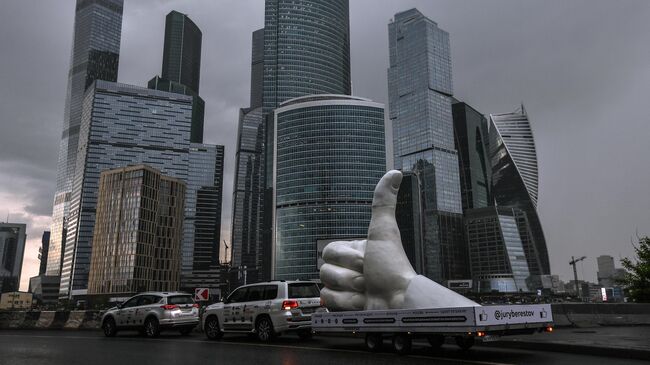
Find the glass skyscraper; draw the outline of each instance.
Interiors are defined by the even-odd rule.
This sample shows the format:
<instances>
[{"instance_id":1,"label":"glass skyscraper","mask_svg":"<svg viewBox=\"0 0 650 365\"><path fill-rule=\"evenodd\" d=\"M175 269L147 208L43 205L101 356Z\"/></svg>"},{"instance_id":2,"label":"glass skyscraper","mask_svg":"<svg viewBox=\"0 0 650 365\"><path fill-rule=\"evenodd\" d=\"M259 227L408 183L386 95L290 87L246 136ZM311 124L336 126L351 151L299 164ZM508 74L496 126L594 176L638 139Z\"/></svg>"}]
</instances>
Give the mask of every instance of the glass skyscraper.
<instances>
[{"instance_id":1,"label":"glass skyscraper","mask_svg":"<svg viewBox=\"0 0 650 365\"><path fill-rule=\"evenodd\" d=\"M490 195L490 186L491 168L489 156L487 120L482 114L464 102L457 102L452 105L455 139L458 152L460 182L463 211L470 209L481 208L493 205Z\"/></svg>"},{"instance_id":2,"label":"glass skyscraper","mask_svg":"<svg viewBox=\"0 0 650 365\"><path fill-rule=\"evenodd\" d=\"M0 223L0 293L18 291L20 286L20 280L23 262L26 240L26 224L4 223Z\"/></svg>"},{"instance_id":3,"label":"glass skyscraper","mask_svg":"<svg viewBox=\"0 0 650 365\"><path fill-rule=\"evenodd\" d=\"M188 16L172 10L166 18L164 45L161 77L156 76L148 82L148 88L193 96L193 113L192 117L191 142L202 143L203 139L205 102L199 95L202 38L202 33L198 27Z\"/></svg>"},{"instance_id":4,"label":"glass skyscraper","mask_svg":"<svg viewBox=\"0 0 650 365\"><path fill-rule=\"evenodd\" d=\"M397 13L389 26L389 46L390 66L388 70L389 116L393 125L394 164L396 169L414 172L420 181L423 236L423 252L425 263L422 274L439 282L454 279L464 279L468 275L466 247L463 237L462 204L459 174L458 155L455 144L452 111L452 79L449 35L416 9Z\"/></svg>"},{"instance_id":5,"label":"glass skyscraper","mask_svg":"<svg viewBox=\"0 0 650 365\"><path fill-rule=\"evenodd\" d=\"M314 94L351 94L349 20L349 0L265 0L264 64L264 112L268 113L284 101L297 97Z\"/></svg>"},{"instance_id":6,"label":"glass skyscraper","mask_svg":"<svg viewBox=\"0 0 650 365\"><path fill-rule=\"evenodd\" d=\"M384 106L366 99L342 95L312 95L285 101L274 113L274 123L273 184L275 188L273 198L273 226L274 279L318 279L317 256L319 243L343 239L362 239L366 237L371 215L371 206L375 186L386 171L384 116Z\"/></svg>"},{"instance_id":7,"label":"glass skyscraper","mask_svg":"<svg viewBox=\"0 0 650 365\"><path fill-rule=\"evenodd\" d=\"M264 152L265 130L262 107L263 101L264 49L264 29L260 29L252 33L250 108L240 108L237 143L235 174L233 189L233 198L231 234L232 254L232 266L237 268L247 266L247 282L270 280L270 246L264 247L262 239L262 223L264 208Z\"/></svg>"},{"instance_id":8,"label":"glass skyscraper","mask_svg":"<svg viewBox=\"0 0 650 365\"><path fill-rule=\"evenodd\" d=\"M76 4L74 30L65 106L64 119L58 158L56 188L54 200L51 230L51 241L47 262L47 275L59 276L60 272L67 228L67 219L76 164L84 94L94 80L116 81L118 72L123 6L123 0L77 0Z\"/></svg>"},{"instance_id":9,"label":"glass skyscraper","mask_svg":"<svg viewBox=\"0 0 650 365\"><path fill-rule=\"evenodd\" d=\"M473 209L466 211L466 224L471 276L478 292L490 292L494 290L501 292L525 292L529 291L527 283L530 274L519 225L518 218L522 213L518 208L490 207L486 208Z\"/></svg>"},{"instance_id":10,"label":"glass skyscraper","mask_svg":"<svg viewBox=\"0 0 650 365\"><path fill-rule=\"evenodd\" d=\"M538 183L538 170L536 149L532 131L527 114L522 104L521 109L512 113L496 114L490 114L490 157L492 169L492 191L496 205L501 206L510 206L518 208L524 212L532 233L531 239L523 244L531 275L550 275L550 267L546 243L540 220L537 213Z\"/></svg>"}]
</instances>

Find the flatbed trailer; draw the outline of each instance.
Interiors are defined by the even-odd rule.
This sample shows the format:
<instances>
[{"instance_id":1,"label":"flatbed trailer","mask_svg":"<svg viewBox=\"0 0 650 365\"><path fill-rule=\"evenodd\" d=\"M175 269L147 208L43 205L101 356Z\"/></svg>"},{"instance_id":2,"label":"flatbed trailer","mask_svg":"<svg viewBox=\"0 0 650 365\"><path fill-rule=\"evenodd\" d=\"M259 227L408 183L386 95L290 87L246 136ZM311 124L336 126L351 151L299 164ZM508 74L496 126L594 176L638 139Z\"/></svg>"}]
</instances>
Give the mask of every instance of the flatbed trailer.
<instances>
[{"instance_id":1,"label":"flatbed trailer","mask_svg":"<svg viewBox=\"0 0 650 365\"><path fill-rule=\"evenodd\" d=\"M391 339L393 348L401 355L410 352L413 338L426 338L432 347L438 348L444 343L446 337L453 337L459 347L465 350L470 348L477 340L490 341L502 336L521 334L530 334L543 331L551 332L553 328L553 318L550 304L536 304L534 305L504 305L426 309L380 310L333 312L319 312L312 315L312 332L317 333L338 333L365 334L366 347L371 351L379 351L382 347L385 339Z\"/></svg>"}]
</instances>

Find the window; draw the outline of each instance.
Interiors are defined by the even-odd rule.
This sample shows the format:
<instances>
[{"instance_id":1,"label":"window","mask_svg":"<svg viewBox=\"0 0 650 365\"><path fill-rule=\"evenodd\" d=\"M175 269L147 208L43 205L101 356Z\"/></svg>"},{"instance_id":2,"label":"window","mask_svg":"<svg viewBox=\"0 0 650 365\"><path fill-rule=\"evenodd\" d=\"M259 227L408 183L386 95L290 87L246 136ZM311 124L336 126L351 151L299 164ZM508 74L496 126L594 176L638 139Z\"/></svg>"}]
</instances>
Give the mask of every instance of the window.
<instances>
[{"instance_id":1,"label":"window","mask_svg":"<svg viewBox=\"0 0 650 365\"><path fill-rule=\"evenodd\" d=\"M245 288L240 288L234 291L228 298L226 302L227 303L236 303L241 302L245 300L248 289L247 287L243 287Z\"/></svg>"},{"instance_id":2,"label":"window","mask_svg":"<svg viewBox=\"0 0 650 365\"><path fill-rule=\"evenodd\" d=\"M170 304L194 304L194 301L191 295L178 295L176 296L171 296L167 298L167 303Z\"/></svg>"},{"instance_id":3,"label":"window","mask_svg":"<svg viewBox=\"0 0 650 365\"><path fill-rule=\"evenodd\" d=\"M288 284L288 297L292 299L320 297L320 291L316 283L294 283L292 284Z\"/></svg>"},{"instance_id":4,"label":"window","mask_svg":"<svg viewBox=\"0 0 650 365\"><path fill-rule=\"evenodd\" d=\"M272 300L277 298L278 289L277 285L266 285L264 291L264 297L263 295L264 300Z\"/></svg>"},{"instance_id":5,"label":"window","mask_svg":"<svg viewBox=\"0 0 650 365\"><path fill-rule=\"evenodd\" d=\"M264 286L253 286L248 288L248 292L246 301L250 302L251 301L258 301L263 300L264 288Z\"/></svg>"},{"instance_id":6,"label":"window","mask_svg":"<svg viewBox=\"0 0 650 365\"><path fill-rule=\"evenodd\" d=\"M134 307L138 305L138 301L140 300L141 296L137 296L130 299L123 303L122 308L127 308Z\"/></svg>"},{"instance_id":7,"label":"window","mask_svg":"<svg viewBox=\"0 0 650 365\"><path fill-rule=\"evenodd\" d=\"M149 305L157 303L160 301L161 297L152 295L142 295L144 296L140 296L140 299L137 305L140 306Z\"/></svg>"}]
</instances>

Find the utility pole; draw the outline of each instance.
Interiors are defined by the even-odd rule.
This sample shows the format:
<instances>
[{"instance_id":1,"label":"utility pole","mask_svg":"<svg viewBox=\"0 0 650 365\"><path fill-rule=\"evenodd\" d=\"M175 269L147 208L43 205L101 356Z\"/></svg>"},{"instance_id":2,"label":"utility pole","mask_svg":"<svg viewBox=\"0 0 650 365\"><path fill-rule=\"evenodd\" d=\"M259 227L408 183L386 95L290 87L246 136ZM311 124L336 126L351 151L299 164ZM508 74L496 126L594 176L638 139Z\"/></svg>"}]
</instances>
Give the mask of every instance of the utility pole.
<instances>
[{"instance_id":1,"label":"utility pole","mask_svg":"<svg viewBox=\"0 0 650 365\"><path fill-rule=\"evenodd\" d=\"M587 256L583 256L577 259L575 259L572 255L572 260L568 263L573 266L574 278L576 293L578 297L583 298L580 294L578 279L576 266L577 262L581 261L587 258L585 257Z\"/></svg>"},{"instance_id":2,"label":"utility pole","mask_svg":"<svg viewBox=\"0 0 650 365\"><path fill-rule=\"evenodd\" d=\"M228 251L229 247L226 242L226 240L223 240L223 242L225 246L225 258L224 263L228 262Z\"/></svg>"}]
</instances>

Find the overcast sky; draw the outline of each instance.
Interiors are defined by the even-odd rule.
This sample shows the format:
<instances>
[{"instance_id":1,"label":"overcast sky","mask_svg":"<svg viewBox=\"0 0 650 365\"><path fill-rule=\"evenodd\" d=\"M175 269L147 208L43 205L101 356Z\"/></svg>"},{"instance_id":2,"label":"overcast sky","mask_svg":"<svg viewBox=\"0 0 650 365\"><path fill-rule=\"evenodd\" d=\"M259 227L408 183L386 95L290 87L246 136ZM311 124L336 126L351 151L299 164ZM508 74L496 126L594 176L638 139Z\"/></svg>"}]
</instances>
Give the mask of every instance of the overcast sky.
<instances>
[{"instance_id":1,"label":"overcast sky","mask_svg":"<svg viewBox=\"0 0 650 365\"><path fill-rule=\"evenodd\" d=\"M396 12L416 7L450 33L455 95L485 114L514 111L523 100L535 134L540 171L539 210L548 245L552 271L567 280L573 277L568 261L572 255L589 257L578 269L579 276L595 282L597 255L632 256L631 238L638 234L650 234L650 117L647 109L650 96L650 7L646 0L601 1L589 0L522 1L518 0L350 0L353 94L387 103L388 22ZM29 277L37 274L40 236L49 227L71 47L75 0L4 0L0 20L0 221L27 223L29 232L20 288L26 290ZM247 106L249 97L251 32L263 26L264 0L125 0L119 75L119 82L144 86L150 78L160 73L165 15L172 9L188 14L203 31L201 94L206 101L205 142L226 145L226 158L222 234L229 240L235 145L239 108Z\"/></svg>"}]
</instances>

